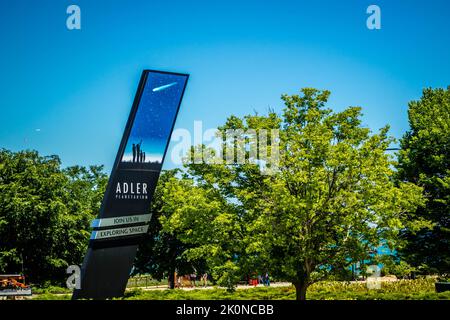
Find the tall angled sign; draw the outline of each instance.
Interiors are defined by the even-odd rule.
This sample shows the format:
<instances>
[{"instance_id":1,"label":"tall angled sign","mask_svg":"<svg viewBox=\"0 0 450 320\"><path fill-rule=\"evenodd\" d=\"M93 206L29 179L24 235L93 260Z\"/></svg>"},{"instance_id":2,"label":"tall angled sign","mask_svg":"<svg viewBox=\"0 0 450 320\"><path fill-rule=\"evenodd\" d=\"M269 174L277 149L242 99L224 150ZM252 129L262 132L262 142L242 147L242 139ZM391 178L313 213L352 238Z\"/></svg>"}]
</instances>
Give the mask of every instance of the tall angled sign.
<instances>
[{"instance_id":1,"label":"tall angled sign","mask_svg":"<svg viewBox=\"0 0 450 320\"><path fill-rule=\"evenodd\" d=\"M81 288L74 290L73 299L87 298L102 299L123 296L136 253L139 244L148 230L151 217L150 206L167 149L189 75L183 74L145 70L141 77L138 89L106 190L99 215L92 224L93 230L90 240L88 250L81 269Z\"/></svg>"}]
</instances>

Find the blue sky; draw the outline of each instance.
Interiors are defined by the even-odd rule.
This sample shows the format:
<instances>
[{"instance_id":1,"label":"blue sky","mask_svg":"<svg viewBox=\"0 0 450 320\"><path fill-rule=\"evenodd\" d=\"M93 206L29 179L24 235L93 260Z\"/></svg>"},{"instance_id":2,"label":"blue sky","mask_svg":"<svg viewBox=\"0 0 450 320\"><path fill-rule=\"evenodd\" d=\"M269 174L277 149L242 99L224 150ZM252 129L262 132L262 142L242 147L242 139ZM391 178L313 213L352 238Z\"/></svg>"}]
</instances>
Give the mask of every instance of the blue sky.
<instances>
[{"instance_id":1,"label":"blue sky","mask_svg":"<svg viewBox=\"0 0 450 320\"><path fill-rule=\"evenodd\" d=\"M256 110L263 114L270 106L279 112L283 108L279 98L282 93L296 93L302 87L313 87L332 90L329 107L339 110L351 105L363 106L364 124L375 130L390 123L393 136L400 137L408 127L406 110L408 101L419 98L423 87L445 87L450 84L450 2L446 0L426 0L266 1L192 1L58 0L10 1L0 0L0 146L12 150L35 149L44 154L60 154L64 166L73 165L104 164L111 170L142 70L146 68L191 74L176 126L193 131L193 120L202 120L204 128L219 126L230 114L243 115ZM382 30L366 29L366 8L371 4L380 5L382 15ZM66 28L66 9L72 3L81 7L82 29L70 31Z\"/></svg>"}]
</instances>

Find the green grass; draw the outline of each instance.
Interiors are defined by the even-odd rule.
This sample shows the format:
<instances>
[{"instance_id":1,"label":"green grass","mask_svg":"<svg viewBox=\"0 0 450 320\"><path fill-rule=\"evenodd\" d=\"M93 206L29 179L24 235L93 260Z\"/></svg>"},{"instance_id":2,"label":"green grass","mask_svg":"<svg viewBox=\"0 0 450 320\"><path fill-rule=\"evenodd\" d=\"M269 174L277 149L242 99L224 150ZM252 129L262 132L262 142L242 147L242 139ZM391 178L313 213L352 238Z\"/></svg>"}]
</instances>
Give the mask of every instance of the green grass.
<instances>
[{"instance_id":1,"label":"green grass","mask_svg":"<svg viewBox=\"0 0 450 320\"><path fill-rule=\"evenodd\" d=\"M330 300L431 300L450 299L450 292L436 293L434 285L435 279L418 279L416 280L401 280L394 282L383 282L380 289L368 289L365 283L328 282L324 282L318 283L310 287L307 296L308 299L321 300L329 299Z\"/></svg>"},{"instance_id":2,"label":"green grass","mask_svg":"<svg viewBox=\"0 0 450 320\"><path fill-rule=\"evenodd\" d=\"M450 292L436 293L434 287L435 279L419 279L417 280L402 280L394 282L383 282L379 290L368 289L365 283L327 282L322 282L312 285L308 290L307 299L314 300L450 300ZM157 290L145 291L141 289L134 289L127 291L123 299L130 300L203 300L207 299L216 300L295 300L295 289L292 285L288 287L259 287L247 289L240 289L233 292L228 292L224 289L215 288L211 289L179 290L181 289L167 290ZM52 299L70 299L70 295L57 295L46 293L35 298L45 300Z\"/></svg>"},{"instance_id":3,"label":"green grass","mask_svg":"<svg viewBox=\"0 0 450 320\"><path fill-rule=\"evenodd\" d=\"M384 282L379 290L368 289L365 283L327 282L322 282L312 285L308 290L307 299L316 300L429 300L450 299L450 292L436 293L434 287L435 279L419 279L417 280L402 280L394 282ZM237 290L231 293L223 289L191 290L192 291L178 290L150 291L144 291L139 289L131 290L126 293L125 299L138 300L201 300L207 299L218 300L236 299L234 300L291 300L295 299L295 289L292 285L288 287L261 287Z\"/></svg>"},{"instance_id":4,"label":"green grass","mask_svg":"<svg viewBox=\"0 0 450 320\"><path fill-rule=\"evenodd\" d=\"M34 294L67 294L71 293L71 290L65 287L63 287L51 285L52 286L38 287L32 286L33 295Z\"/></svg>"},{"instance_id":5,"label":"green grass","mask_svg":"<svg viewBox=\"0 0 450 320\"><path fill-rule=\"evenodd\" d=\"M37 294L36 296L33 296L33 300L70 300L71 298L71 293L69 294L59 294L46 293L42 294ZM34 293L32 294L34 295Z\"/></svg>"}]
</instances>

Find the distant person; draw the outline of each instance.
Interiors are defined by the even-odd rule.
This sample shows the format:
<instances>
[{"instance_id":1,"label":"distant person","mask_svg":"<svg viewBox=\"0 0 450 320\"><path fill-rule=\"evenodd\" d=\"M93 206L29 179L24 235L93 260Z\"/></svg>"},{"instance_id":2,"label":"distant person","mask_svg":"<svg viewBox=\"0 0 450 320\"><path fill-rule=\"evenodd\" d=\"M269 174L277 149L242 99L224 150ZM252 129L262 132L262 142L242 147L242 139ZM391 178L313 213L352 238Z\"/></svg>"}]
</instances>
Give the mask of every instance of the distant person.
<instances>
[{"instance_id":1,"label":"distant person","mask_svg":"<svg viewBox=\"0 0 450 320\"><path fill-rule=\"evenodd\" d=\"M140 157L142 150L141 152L141 148L142 140L139 142L140 143L136 145L136 152L137 162L140 162Z\"/></svg>"},{"instance_id":2,"label":"distant person","mask_svg":"<svg viewBox=\"0 0 450 320\"><path fill-rule=\"evenodd\" d=\"M132 146L133 160L133 162L136 162L136 144L133 143Z\"/></svg>"},{"instance_id":3,"label":"distant person","mask_svg":"<svg viewBox=\"0 0 450 320\"><path fill-rule=\"evenodd\" d=\"M145 152L143 152L143 153L143 161L145 164L146 156Z\"/></svg>"},{"instance_id":4,"label":"distant person","mask_svg":"<svg viewBox=\"0 0 450 320\"><path fill-rule=\"evenodd\" d=\"M206 287L207 285L208 275L206 272L202 275L201 280L203 284L203 287Z\"/></svg>"},{"instance_id":5,"label":"distant person","mask_svg":"<svg viewBox=\"0 0 450 320\"><path fill-rule=\"evenodd\" d=\"M140 154L140 161L138 161L142 163L143 161L143 152L141 149Z\"/></svg>"},{"instance_id":6,"label":"distant person","mask_svg":"<svg viewBox=\"0 0 450 320\"><path fill-rule=\"evenodd\" d=\"M265 284L266 286L270 286L270 277L268 272L266 272L265 277Z\"/></svg>"},{"instance_id":7,"label":"distant person","mask_svg":"<svg viewBox=\"0 0 450 320\"><path fill-rule=\"evenodd\" d=\"M193 272L190 276L191 286L194 287L196 286L196 279L197 275L194 273Z\"/></svg>"}]
</instances>

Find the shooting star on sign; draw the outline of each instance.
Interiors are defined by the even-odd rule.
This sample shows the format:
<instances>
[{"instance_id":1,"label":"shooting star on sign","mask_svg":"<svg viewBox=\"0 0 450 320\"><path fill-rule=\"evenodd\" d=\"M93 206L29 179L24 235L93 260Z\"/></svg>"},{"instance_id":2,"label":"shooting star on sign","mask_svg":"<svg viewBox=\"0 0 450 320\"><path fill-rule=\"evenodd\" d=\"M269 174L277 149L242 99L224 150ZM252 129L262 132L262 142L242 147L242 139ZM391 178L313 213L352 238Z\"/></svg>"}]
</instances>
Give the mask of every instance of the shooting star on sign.
<instances>
[{"instance_id":1,"label":"shooting star on sign","mask_svg":"<svg viewBox=\"0 0 450 320\"><path fill-rule=\"evenodd\" d=\"M172 83L158 87L155 88L151 91L155 92L158 92L164 90L177 84L177 82L174 82Z\"/></svg>"}]
</instances>

